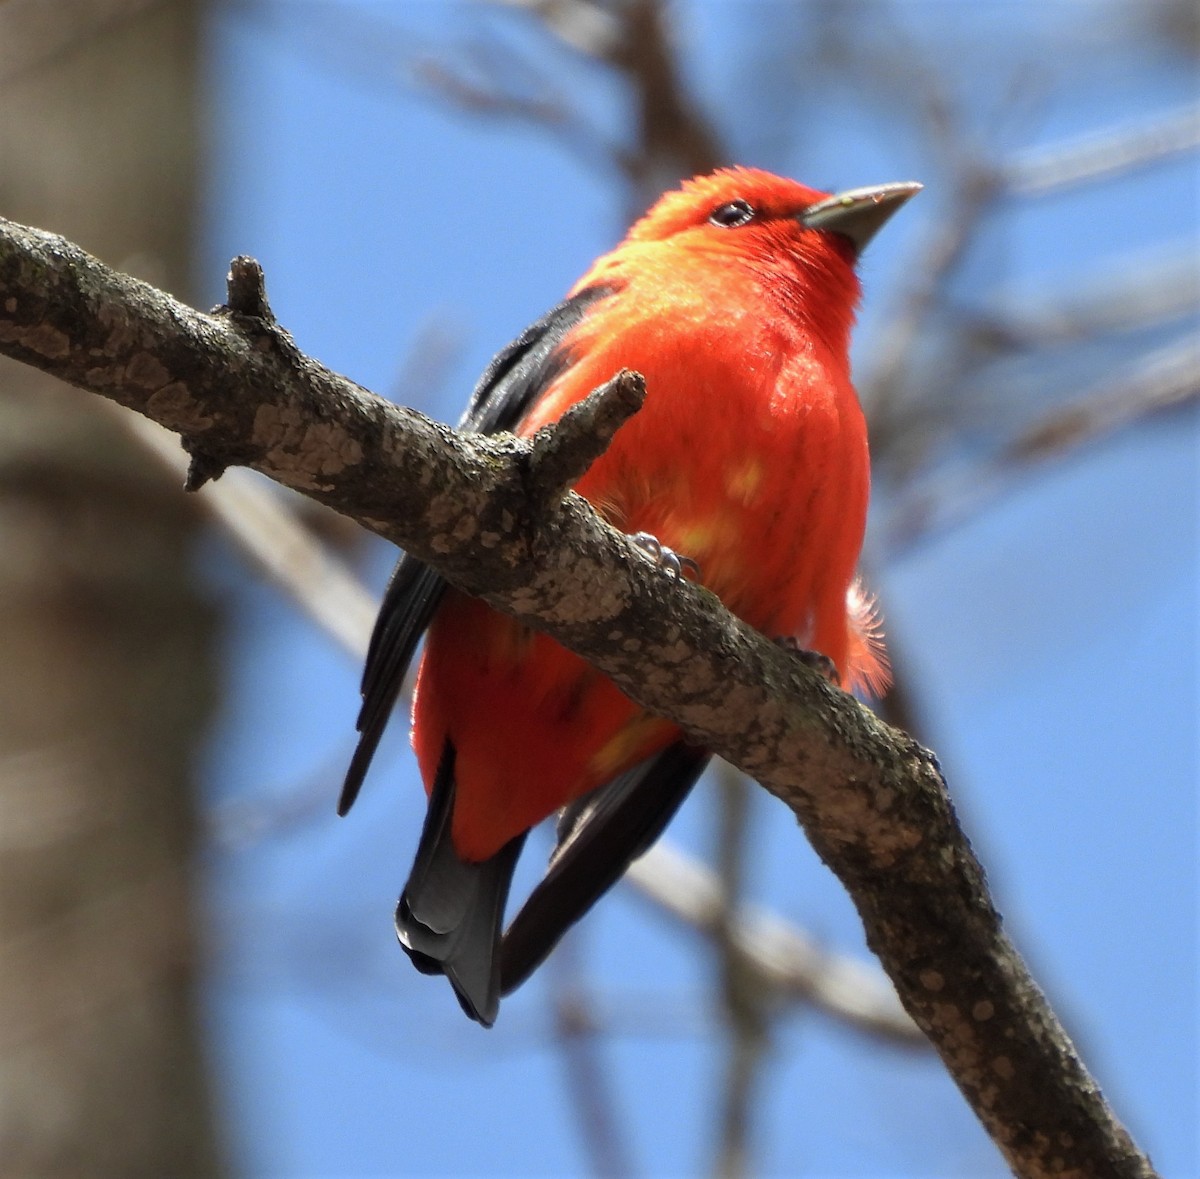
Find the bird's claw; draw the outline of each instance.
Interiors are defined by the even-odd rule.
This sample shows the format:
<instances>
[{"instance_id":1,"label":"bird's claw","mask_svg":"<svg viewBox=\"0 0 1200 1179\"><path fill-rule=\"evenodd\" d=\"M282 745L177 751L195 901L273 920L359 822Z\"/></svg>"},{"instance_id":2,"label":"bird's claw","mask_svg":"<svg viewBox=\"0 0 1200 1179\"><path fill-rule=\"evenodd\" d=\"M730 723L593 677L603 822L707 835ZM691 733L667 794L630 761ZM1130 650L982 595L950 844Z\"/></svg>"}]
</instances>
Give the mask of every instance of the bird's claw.
<instances>
[{"instance_id":1,"label":"bird's claw","mask_svg":"<svg viewBox=\"0 0 1200 1179\"><path fill-rule=\"evenodd\" d=\"M675 551L664 545L653 534L646 532L638 532L628 536L631 542L648 555L655 564L676 579L681 579L685 574L690 575L693 580L700 580L701 572L698 563L689 557L679 555Z\"/></svg>"},{"instance_id":2,"label":"bird's claw","mask_svg":"<svg viewBox=\"0 0 1200 1179\"><path fill-rule=\"evenodd\" d=\"M822 675L827 681L836 686L840 684L840 676L836 666L829 656L821 652L809 649L803 646L799 639L793 636L783 636L776 639L776 643L803 664Z\"/></svg>"}]
</instances>

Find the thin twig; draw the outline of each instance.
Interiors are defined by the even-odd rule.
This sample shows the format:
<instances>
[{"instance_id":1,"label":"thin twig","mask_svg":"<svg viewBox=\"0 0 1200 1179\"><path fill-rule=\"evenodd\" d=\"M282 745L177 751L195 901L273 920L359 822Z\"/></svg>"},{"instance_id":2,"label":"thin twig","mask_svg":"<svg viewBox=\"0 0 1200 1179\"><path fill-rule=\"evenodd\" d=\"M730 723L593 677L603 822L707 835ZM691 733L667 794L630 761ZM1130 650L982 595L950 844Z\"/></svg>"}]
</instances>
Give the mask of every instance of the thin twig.
<instances>
[{"instance_id":1,"label":"thin twig","mask_svg":"<svg viewBox=\"0 0 1200 1179\"><path fill-rule=\"evenodd\" d=\"M1111 434L1151 414L1173 409L1200 396L1200 339L1186 337L1140 357L1123 371L1083 397L1075 404L1047 415L1023 432L1002 453L1000 463L1025 464L1054 457Z\"/></svg>"},{"instance_id":2,"label":"thin twig","mask_svg":"<svg viewBox=\"0 0 1200 1179\"><path fill-rule=\"evenodd\" d=\"M1112 129L1025 152L998 169L997 178L1011 194L1028 197L1041 196L1074 186L1105 180L1200 148L1200 105L1189 105L1135 125Z\"/></svg>"},{"instance_id":3,"label":"thin twig","mask_svg":"<svg viewBox=\"0 0 1200 1179\"><path fill-rule=\"evenodd\" d=\"M877 1036L902 1047L923 1049L925 1040L902 1007L891 984L873 966L832 951L790 923L761 906L741 904L731 934L743 956L778 998L811 1003L829 1016L859 1032ZM629 867L625 879L656 907L692 927L713 936L722 917L722 886L713 871L662 840Z\"/></svg>"},{"instance_id":4,"label":"thin twig","mask_svg":"<svg viewBox=\"0 0 1200 1179\"><path fill-rule=\"evenodd\" d=\"M1189 253L1193 247L1192 241L1180 241L1151 255L1122 256L1117 265L1087 282L1083 292L1076 289L1046 297L1021 299L1008 306L970 316L961 323L962 334L969 340L993 350L1015 351L1054 347L1178 320L1200 308L1200 273Z\"/></svg>"},{"instance_id":5,"label":"thin twig","mask_svg":"<svg viewBox=\"0 0 1200 1179\"><path fill-rule=\"evenodd\" d=\"M726 764L719 763L716 771L719 815L716 859L721 888L714 941L720 980L718 991L725 1030L725 1067L717 1119L717 1149L713 1174L720 1179L738 1179L751 1174L752 1125L755 1111L759 1108L758 1087L771 1045L771 992L740 944L738 914L744 892L748 830L752 800L747 780Z\"/></svg>"},{"instance_id":6,"label":"thin twig","mask_svg":"<svg viewBox=\"0 0 1200 1179\"><path fill-rule=\"evenodd\" d=\"M1200 398L1200 343L1186 337L1136 359L1123 370L1066 407L1058 407L1024 429L990 461L974 463L966 474L942 479L936 487L909 491L893 506L875 541L881 551L895 555L979 514L1008 494L1033 465L1059 460L1085 446L1097 443L1153 415L1169 412Z\"/></svg>"},{"instance_id":7,"label":"thin twig","mask_svg":"<svg viewBox=\"0 0 1200 1179\"><path fill-rule=\"evenodd\" d=\"M549 962L553 990L554 1038L563 1059L570 1103L576 1113L582 1141L596 1179L624 1179L636 1172L617 1110L609 1073L601 1054L601 1029L584 985L578 954L578 935L565 938Z\"/></svg>"}]
</instances>

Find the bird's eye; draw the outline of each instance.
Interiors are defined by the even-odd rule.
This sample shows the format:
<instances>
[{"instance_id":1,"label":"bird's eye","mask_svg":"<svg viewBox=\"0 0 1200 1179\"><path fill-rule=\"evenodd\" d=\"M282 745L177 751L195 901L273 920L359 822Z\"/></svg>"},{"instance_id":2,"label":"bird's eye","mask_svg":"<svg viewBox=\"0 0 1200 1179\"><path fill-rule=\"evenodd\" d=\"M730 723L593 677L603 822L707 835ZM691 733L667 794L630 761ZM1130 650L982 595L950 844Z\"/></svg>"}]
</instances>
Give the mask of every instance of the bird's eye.
<instances>
[{"instance_id":1,"label":"bird's eye","mask_svg":"<svg viewBox=\"0 0 1200 1179\"><path fill-rule=\"evenodd\" d=\"M711 213L709 219L711 224L725 228L735 228L746 224L754 218L756 212L749 203L742 199L737 199L720 206Z\"/></svg>"}]
</instances>

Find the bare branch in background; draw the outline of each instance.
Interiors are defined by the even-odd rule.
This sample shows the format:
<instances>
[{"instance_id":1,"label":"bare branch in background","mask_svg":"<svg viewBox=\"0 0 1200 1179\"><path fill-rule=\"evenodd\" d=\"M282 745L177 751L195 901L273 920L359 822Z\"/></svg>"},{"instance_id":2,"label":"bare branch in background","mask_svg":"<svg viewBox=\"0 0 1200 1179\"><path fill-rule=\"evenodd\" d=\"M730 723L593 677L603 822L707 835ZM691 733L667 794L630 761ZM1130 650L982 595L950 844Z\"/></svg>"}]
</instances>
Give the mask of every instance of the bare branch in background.
<instances>
[{"instance_id":1,"label":"bare branch in background","mask_svg":"<svg viewBox=\"0 0 1200 1179\"><path fill-rule=\"evenodd\" d=\"M1062 296L1042 297L966 317L960 330L975 344L993 351L1014 351L1053 347L1178 320L1200 309L1200 273L1189 254L1192 243L1186 241L1167 253L1156 251L1152 257L1141 256L1088 284L1083 291Z\"/></svg>"},{"instance_id":2,"label":"bare branch in background","mask_svg":"<svg viewBox=\"0 0 1200 1179\"><path fill-rule=\"evenodd\" d=\"M623 76L635 106L637 118L633 143L626 156L624 169L639 210L680 179L732 162L714 127L686 91L673 46L668 6L656 0L628 0L622 9L621 32L606 60Z\"/></svg>"},{"instance_id":3,"label":"bare branch in background","mask_svg":"<svg viewBox=\"0 0 1200 1179\"><path fill-rule=\"evenodd\" d=\"M423 399L427 403L445 388L450 379L453 362L459 359L462 352L462 334L451 321L441 316L431 316L418 328L414 342L393 380L389 384L387 391L388 399L403 404L415 404Z\"/></svg>"},{"instance_id":4,"label":"bare branch in background","mask_svg":"<svg viewBox=\"0 0 1200 1179\"><path fill-rule=\"evenodd\" d=\"M914 354L925 333L929 320L944 298L944 288L961 263L981 221L995 201L996 192L990 172L972 163L964 163L962 172L955 178L946 206L930 239L916 251L922 262L878 336L860 388L870 423L873 451L878 461L884 461L890 448L899 448L909 430L908 409L900 400L915 367Z\"/></svg>"},{"instance_id":5,"label":"bare branch in background","mask_svg":"<svg viewBox=\"0 0 1200 1179\"><path fill-rule=\"evenodd\" d=\"M744 894L751 799L750 785L743 776L723 762L716 767L718 795L718 823L715 860L721 885L714 939L718 977L717 996L725 1029L725 1064L721 1097L714 1121L717 1137L713 1174L720 1179L740 1179L755 1172L751 1162L753 1146L752 1126L755 1112L762 1107L759 1090L771 1040L772 993L739 942L738 913Z\"/></svg>"},{"instance_id":6,"label":"bare branch in background","mask_svg":"<svg viewBox=\"0 0 1200 1179\"><path fill-rule=\"evenodd\" d=\"M199 489L200 501L259 571L344 648L361 658L365 653L377 606L376 599L281 498L249 471L233 469L219 481ZM188 458L179 446L178 438L149 419L114 409L114 414L167 468L179 476L181 488L187 475Z\"/></svg>"},{"instance_id":7,"label":"bare branch in background","mask_svg":"<svg viewBox=\"0 0 1200 1179\"><path fill-rule=\"evenodd\" d=\"M919 260L877 337L858 383L870 425L873 459L878 466L909 467L912 459L894 460L892 452L906 450L913 432L912 410L904 397L930 322L943 302L945 289L959 269L983 221L995 204L997 190L991 167L980 154L943 74L900 27L890 8L885 5L887 44L868 44L859 52L853 35L831 23L826 29L838 44L840 53L849 57L861 52L869 59L863 73L894 98L904 95L924 131L923 137L941 165L943 205L930 236L912 255Z\"/></svg>"},{"instance_id":8,"label":"bare branch in background","mask_svg":"<svg viewBox=\"0 0 1200 1179\"><path fill-rule=\"evenodd\" d=\"M900 1005L891 984L872 966L833 952L791 924L759 906L741 904L730 934L743 958L781 1000L803 1000L850 1027L908 1048L923 1046L917 1030ZM629 868L625 879L659 907L690 926L714 935L720 931L724 906L721 881L714 872L661 840Z\"/></svg>"},{"instance_id":9,"label":"bare branch in background","mask_svg":"<svg viewBox=\"0 0 1200 1179\"><path fill-rule=\"evenodd\" d=\"M916 116L920 139L940 164L941 176L930 185L946 201L930 238L916 247L904 286L875 341L859 383L871 421L873 460L886 494L899 502L891 513L900 524L889 529L888 547L910 543L947 519L961 518L957 506L945 515L934 503L987 503L1016 484L1005 460L978 446L983 393L996 387L986 370L998 350L1084 343L1143 324L1166 322L1196 310L1195 273L1189 262L1172 268L1116 257L1109 283L1091 283L1083 300L1074 292L1058 304L1045 299L1014 314L1001 311L983 317L962 311L956 293L965 263L1006 215L1030 208L1033 197L1111 181L1143 167L1169 160L1200 147L1200 108L1191 104L1144 120L1015 154L992 145L967 113L967 96L954 93L953 74L914 40L893 4L865 3L827 5L816 20L818 40L815 56L822 69L861 78L874 92L873 101ZM1067 415L1083 414L1094 429L1119 429L1139 419L1139 411L1117 412L1112 398L1093 415L1082 410L1083 392ZM961 458L975 469L938 479L937 469ZM1026 420L1015 433L1035 435L1044 423ZM1138 343L1129 342L1129 368L1138 370ZM1025 408L1019 398L1009 397L1010 416ZM1142 407L1157 399L1152 393L1134 399ZM1007 111L994 117L999 126L1012 119ZM1174 394L1159 388L1157 400L1169 401ZM1092 382L1080 375L1081 391Z\"/></svg>"},{"instance_id":10,"label":"bare branch in background","mask_svg":"<svg viewBox=\"0 0 1200 1179\"><path fill-rule=\"evenodd\" d=\"M1076 185L1106 180L1187 152L1200 148L1200 106L1189 106L1128 127L1118 127L1070 141L1026 152L1001 167L996 178L1015 196L1038 197Z\"/></svg>"},{"instance_id":11,"label":"bare branch in background","mask_svg":"<svg viewBox=\"0 0 1200 1179\"><path fill-rule=\"evenodd\" d=\"M625 1179L636 1173L631 1150L624 1134L609 1071L603 1058L605 1030L599 1025L586 985L579 960L577 936L567 936L547 963L552 991L554 1039L562 1059L567 1079L567 1088L593 1174L599 1179Z\"/></svg>"},{"instance_id":12,"label":"bare branch in background","mask_svg":"<svg viewBox=\"0 0 1200 1179\"><path fill-rule=\"evenodd\" d=\"M1149 2L1131 5L1131 21L1135 35L1145 28L1155 37L1160 39L1172 53L1185 55L1193 60L1200 59L1200 8L1191 0L1149 0Z\"/></svg>"},{"instance_id":13,"label":"bare branch in background","mask_svg":"<svg viewBox=\"0 0 1200 1179\"><path fill-rule=\"evenodd\" d=\"M1200 340L1186 338L1139 358L1113 379L1084 397L1078 403L1048 415L1013 441L1002 456L1005 461L1022 464L1057 457L1084 444L1109 435L1150 414L1174 409L1200 396Z\"/></svg>"},{"instance_id":14,"label":"bare branch in background","mask_svg":"<svg viewBox=\"0 0 1200 1179\"><path fill-rule=\"evenodd\" d=\"M513 65L508 56L477 51L472 54L473 67L469 73L461 64L452 65L445 58L419 57L410 62L409 69L415 82L434 96L476 115L504 118L526 123L546 133L587 164L609 166L621 160L621 149L608 141L598 127L546 80L531 94L530 83L538 77L532 67L523 72L521 93L511 89L492 67L493 62L504 61L507 73Z\"/></svg>"},{"instance_id":15,"label":"bare branch in background","mask_svg":"<svg viewBox=\"0 0 1200 1179\"><path fill-rule=\"evenodd\" d=\"M575 53L608 67L621 80L635 107L635 127L627 145L611 144L581 112L530 65L514 72L511 46L471 52L467 61L460 49L453 66L447 54L420 57L414 64L415 76L442 97L469 111L513 118L542 127L588 162L607 168L616 166L630 187L634 214L640 213L653 198L683 177L708 171L730 161L716 132L695 101L685 91L672 43L667 7L656 0L635 0L609 9L579 0L500 0L509 7L529 13L556 40Z\"/></svg>"},{"instance_id":16,"label":"bare branch in background","mask_svg":"<svg viewBox=\"0 0 1200 1179\"><path fill-rule=\"evenodd\" d=\"M1153 415L1169 412L1200 398L1200 344L1188 337L1127 363L1124 371L1064 407L1056 408L1030 424L1006 445L992 461L975 463L969 471L942 478L930 488L909 490L899 497L877 543L881 551L894 555L993 506L1016 487L1033 465L1061 460L1086 445L1097 443Z\"/></svg>"}]
</instances>

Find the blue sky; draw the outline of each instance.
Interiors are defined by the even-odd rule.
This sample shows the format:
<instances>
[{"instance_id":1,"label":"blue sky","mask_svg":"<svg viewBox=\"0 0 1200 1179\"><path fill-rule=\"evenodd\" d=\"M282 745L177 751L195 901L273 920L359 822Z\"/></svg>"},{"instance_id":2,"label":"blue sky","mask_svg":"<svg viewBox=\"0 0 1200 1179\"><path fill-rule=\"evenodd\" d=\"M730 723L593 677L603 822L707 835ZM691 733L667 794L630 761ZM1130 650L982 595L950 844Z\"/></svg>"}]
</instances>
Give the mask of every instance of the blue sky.
<instances>
[{"instance_id":1,"label":"blue sky","mask_svg":"<svg viewBox=\"0 0 1200 1179\"><path fill-rule=\"evenodd\" d=\"M1018 489L876 567L889 632L1011 931L1120 1113L1168 1177L1196 1175L1197 911L1197 415L1194 408L1161 416L1023 479ZM228 699L206 768L210 800L269 801L328 778L327 809L247 846L213 848L207 862L215 963L208 998L213 1052L235 1167L245 1175L586 1175L541 977L508 1001L491 1033L465 1022L446 987L414 973L394 942L390 916L414 847L424 804L400 723L357 808L343 821L332 815L338 777L350 749L359 669L214 539L203 560L214 593L229 607ZM407 86L385 40L366 56L345 13L362 11L403 31L394 44L432 52L487 27L538 53L543 43L524 21L453 3L227 5L213 22L209 74L212 154L199 303L218 303L228 257L249 252L263 261L274 310L306 351L381 393L394 393L412 353L434 328L453 342L439 380L403 391L422 410L452 421L488 356L561 296L589 261L622 235L629 198L617 182L535 129L469 117ZM799 1010L784 1018L767 1072L754 1162L760 1175L907 1177L1005 1175L997 1155L934 1060L879 1046ZM896 6L909 33L965 94L979 130L1013 153L1195 102L1197 85L1181 59L1125 48L1115 4L1091 2L962 6L916 0ZM708 996L714 965L700 942L619 889L583 925L575 947L607 1028L602 1051L637 1174L686 1176L708 1170L723 1050ZM862 361L946 203L937 163L903 110L891 120L846 100L854 80L809 90L801 127L752 118L765 86L755 70L771 4L678 4L686 77L742 160L830 187L915 178L931 185L871 247L856 355ZM1144 169L1117 184L1033 202L993 227L978 265L980 299L1061 302L1144 256L1195 247L1195 157ZM754 803L752 895L846 953L869 959L853 909L781 806L764 795ZM588 110L614 136L625 127L620 97L598 71L558 53L553 68L587 94ZM715 807L703 788L674 825L670 837L701 856L711 848ZM1003 102L1004 87L1032 73L1037 102ZM367 575L380 587L392 557L373 549Z\"/></svg>"}]
</instances>

